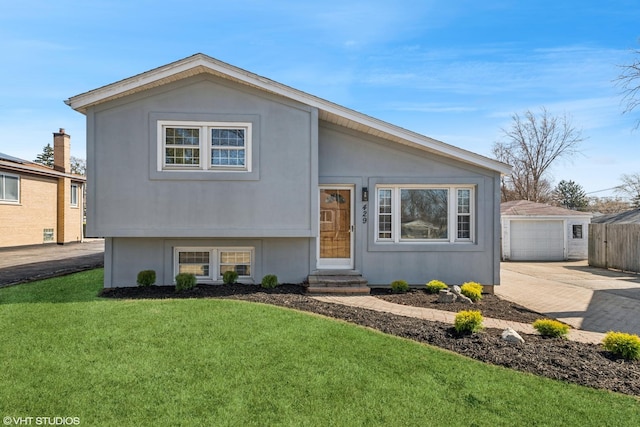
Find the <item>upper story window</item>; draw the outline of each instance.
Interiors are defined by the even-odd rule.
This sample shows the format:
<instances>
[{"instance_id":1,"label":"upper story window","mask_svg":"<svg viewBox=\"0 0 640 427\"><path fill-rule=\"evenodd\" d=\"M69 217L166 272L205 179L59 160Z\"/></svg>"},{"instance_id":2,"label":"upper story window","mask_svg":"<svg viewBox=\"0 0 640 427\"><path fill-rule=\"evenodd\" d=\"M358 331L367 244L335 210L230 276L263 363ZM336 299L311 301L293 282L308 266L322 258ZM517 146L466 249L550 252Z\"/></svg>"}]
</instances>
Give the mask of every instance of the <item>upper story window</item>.
<instances>
[{"instance_id":1,"label":"upper story window","mask_svg":"<svg viewBox=\"0 0 640 427\"><path fill-rule=\"evenodd\" d=\"M473 242L474 214L473 204L474 189L469 187L449 186L428 186L418 185L388 186L377 187L377 204L376 241L381 242L409 243L414 242Z\"/></svg>"},{"instance_id":2,"label":"upper story window","mask_svg":"<svg viewBox=\"0 0 640 427\"><path fill-rule=\"evenodd\" d=\"M19 186L20 180L19 176L0 173L0 202L17 203L19 202Z\"/></svg>"},{"instance_id":3,"label":"upper story window","mask_svg":"<svg viewBox=\"0 0 640 427\"><path fill-rule=\"evenodd\" d=\"M78 184L71 184L70 199L70 206L73 207L78 207L78 192L79 188Z\"/></svg>"},{"instance_id":4,"label":"upper story window","mask_svg":"<svg viewBox=\"0 0 640 427\"><path fill-rule=\"evenodd\" d=\"M188 122L159 121L159 149L162 153L161 170L167 170L230 171L251 171L251 139L252 123Z\"/></svg>"}]
</instances>

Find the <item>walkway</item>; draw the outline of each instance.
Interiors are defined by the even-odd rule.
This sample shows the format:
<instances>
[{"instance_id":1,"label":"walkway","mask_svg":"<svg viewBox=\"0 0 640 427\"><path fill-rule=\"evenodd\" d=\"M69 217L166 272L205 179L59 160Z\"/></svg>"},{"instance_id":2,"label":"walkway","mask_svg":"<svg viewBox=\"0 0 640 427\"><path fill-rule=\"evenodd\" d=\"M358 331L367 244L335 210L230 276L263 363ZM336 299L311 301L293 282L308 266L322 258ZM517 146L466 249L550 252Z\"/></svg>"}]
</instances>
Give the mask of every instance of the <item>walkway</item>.
<instances>
[{"instance_id":1,"label":"walkway","mask_svg":"<svg viewBox=\"0 0 640 427\"><path fill-rule=\"evenodd\" d=\"M586 261L569 261L565 262L501 262L501 285L495 287L495 293L503 299L511 301L535 311L560 320L582 330L597 332L607 332L612 330L636 334L640 334L640 276L636 274L590 267Z\"/></svg>"},{"instance_id":2,"label":"walkway","mask_svg":"<svg viewBox=\"0 0 640 427\"><path fill-rule=\"evenodd\" d=\"M419 318L428 321L436 321L446 323L453 324L456 313L452 312L427 308L408 306L393 303L371 296L316 296L315 299L324 302L338 304L381 312L385 312L407 317ZM505 329L509 327L520 333L529 334L537 334L537 331L529 324L521 323L489 318L484 318L483 325L488 328L492 328ZM586 343L599 344L604 337L603 333L592 332L574 329L571 329L568 336L570 340Z\"/></svg>"}]
</instances>

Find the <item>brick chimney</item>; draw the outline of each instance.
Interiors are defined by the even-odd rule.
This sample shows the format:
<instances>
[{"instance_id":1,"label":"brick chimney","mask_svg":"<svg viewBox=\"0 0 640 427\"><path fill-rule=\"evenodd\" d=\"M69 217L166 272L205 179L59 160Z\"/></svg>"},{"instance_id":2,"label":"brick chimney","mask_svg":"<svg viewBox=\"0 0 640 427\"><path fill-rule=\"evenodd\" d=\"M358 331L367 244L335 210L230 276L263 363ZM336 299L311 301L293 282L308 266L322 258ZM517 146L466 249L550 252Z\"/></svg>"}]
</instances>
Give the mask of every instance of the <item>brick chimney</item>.
<instances>
[{"instance_id":1,"label":"brick chimney","mask_svg":"<svg viewBox=\"0 0 640 427\"><path fill-rule=\"evenodd\" d=\"M70 135L66 134L64 128L60 128L58 133L54 132L54 170L66 173L70 173L71 169L70 164Z\"/></svg>"}]
</instances>

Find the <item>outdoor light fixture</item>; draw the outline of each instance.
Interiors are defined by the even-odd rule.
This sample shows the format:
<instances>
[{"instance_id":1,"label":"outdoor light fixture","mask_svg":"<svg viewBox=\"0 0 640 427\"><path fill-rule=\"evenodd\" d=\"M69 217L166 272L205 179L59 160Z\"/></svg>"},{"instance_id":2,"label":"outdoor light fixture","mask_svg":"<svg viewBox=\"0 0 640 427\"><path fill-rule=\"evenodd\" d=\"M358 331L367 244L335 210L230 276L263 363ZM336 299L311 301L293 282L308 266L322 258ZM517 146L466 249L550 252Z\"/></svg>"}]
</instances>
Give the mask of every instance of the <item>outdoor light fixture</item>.
<instances>
[{"instance_id":1,"label":"outdoor light fixture","mask_svg":"<svg viewBox=\"0 0 640 427\"><path fill-rule=\"evenodd\" d=\"M363 187L362 190L362 200L363 202L367 202L368 200L368 187Z\"/></svg>"}]
</instances>

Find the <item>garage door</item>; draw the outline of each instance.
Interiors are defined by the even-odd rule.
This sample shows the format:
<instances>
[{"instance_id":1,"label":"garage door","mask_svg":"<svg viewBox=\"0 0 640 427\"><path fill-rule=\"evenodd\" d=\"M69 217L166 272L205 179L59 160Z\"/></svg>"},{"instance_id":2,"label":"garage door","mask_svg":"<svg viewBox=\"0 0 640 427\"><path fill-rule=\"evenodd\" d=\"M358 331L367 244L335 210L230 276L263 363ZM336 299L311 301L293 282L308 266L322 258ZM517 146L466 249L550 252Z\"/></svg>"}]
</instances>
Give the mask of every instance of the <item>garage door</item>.
<instances>
[{"instance_id":1,"label":"garage door","mask_svg":"<svg viewBox=\"0 0 640 427\"><path fill-rule=\"evenodd\" d=\"M510 228L511 234L510 244L511 260L522 260L555 261L564 259L564 232L563 221L516 221L512 220Z\"/></svg>"}]
</instances>

